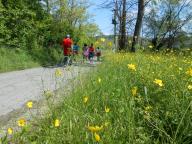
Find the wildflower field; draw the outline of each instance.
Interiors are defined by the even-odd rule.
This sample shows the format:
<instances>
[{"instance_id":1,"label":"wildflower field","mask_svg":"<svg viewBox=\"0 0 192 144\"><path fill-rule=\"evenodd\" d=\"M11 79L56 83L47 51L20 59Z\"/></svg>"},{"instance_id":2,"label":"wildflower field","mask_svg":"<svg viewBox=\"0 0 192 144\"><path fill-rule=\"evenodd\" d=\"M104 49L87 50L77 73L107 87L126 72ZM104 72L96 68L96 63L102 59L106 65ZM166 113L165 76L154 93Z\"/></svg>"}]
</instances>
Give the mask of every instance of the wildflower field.
<instances>
[{"instance_id":1,"label":"wildflower field","mask_svg":"<svg viewBox=\"0 0 192 144\"><path fill-rule=\"evenodd\" d=\"M96 69L91 73L85 76L78 78L79 82L75 89L70 96L63 98L60 104L53 107L47 114L45 118L33 121L29 123L23 118L18 121L18 126L22 131L16 133L13 128L9 128L6 137L1 139L2 143L27 144L90 144L98 143L105 144L157 144L161 143L166 144L188 144L192 143L192 61L191 57L181 57L172 55L148 54L139 53L133 54L128 54L120 53L118 54L111 54L105 57L101 65L98 65ZM33 103L27 103L29 109L33 108Z\"/></svg>"}]
</instances>

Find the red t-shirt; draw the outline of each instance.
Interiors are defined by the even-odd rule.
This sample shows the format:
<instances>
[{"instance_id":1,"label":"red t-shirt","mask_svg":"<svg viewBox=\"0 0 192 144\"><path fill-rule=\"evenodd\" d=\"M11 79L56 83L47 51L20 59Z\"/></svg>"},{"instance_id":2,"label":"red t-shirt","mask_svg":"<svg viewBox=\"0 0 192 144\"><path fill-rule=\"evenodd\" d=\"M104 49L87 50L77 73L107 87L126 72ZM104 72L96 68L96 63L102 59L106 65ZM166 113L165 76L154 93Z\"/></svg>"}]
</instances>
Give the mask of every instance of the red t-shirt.
<instances>
[{"instance_id":1,"label":"red t-shirt","mask_svg":"<svg viewBox=\"0 0 192 144\"><path fill-rule=\"evenodd\" d=\"M89 52L94 52L94 47L89 47Z\"/></svg>"},{"instance_id":2,"label":"red t-shirt","mask_svg":"<svg viewBox=\"0 0 192 144\"><path fill-rule=\"evenodd\" d=\"M63 41L64 55L70 55L72 51L71 48L73 42L72 41L70 38L65 38Z\"/></svg>"}]
</instances>

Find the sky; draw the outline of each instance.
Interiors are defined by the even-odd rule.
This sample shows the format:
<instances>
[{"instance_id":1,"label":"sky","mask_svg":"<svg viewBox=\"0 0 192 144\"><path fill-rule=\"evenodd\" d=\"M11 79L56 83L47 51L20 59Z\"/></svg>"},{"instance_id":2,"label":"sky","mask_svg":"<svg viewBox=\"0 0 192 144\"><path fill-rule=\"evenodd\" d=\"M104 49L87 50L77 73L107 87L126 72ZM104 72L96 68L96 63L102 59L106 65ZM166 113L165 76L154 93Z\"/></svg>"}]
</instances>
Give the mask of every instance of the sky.
<instances>
[{"instance_id":1,"label":"sky","mask_svg":"<svg viewBox=\"0 0 192 144\"><path fill-rule=\"evenodd\" d=\"M109 9L102 9L97 6L103 2L103 0L90 0L91 4L93 4L88 10L88 11L91 15L95 15L93 17L93 19L97 25L98 25L102 32L106 35L112 34L113 32L113 25L111 24L112 18L112 14L113 12Z\"/></svg>"}]
</instances>

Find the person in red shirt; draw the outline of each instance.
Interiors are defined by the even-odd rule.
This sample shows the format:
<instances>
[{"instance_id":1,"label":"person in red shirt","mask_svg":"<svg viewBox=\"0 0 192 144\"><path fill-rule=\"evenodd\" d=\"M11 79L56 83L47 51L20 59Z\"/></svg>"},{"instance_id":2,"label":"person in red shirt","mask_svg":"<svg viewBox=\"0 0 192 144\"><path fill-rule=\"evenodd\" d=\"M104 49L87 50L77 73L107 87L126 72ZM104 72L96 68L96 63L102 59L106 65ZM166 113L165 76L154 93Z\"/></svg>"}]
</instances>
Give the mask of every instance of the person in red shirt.
<instances>
[{"instance_id":1,"label":"person in red shirt","mask_svg":"<svg viewBox=\"0 0 192 144\"><path fill-rule=\"evenodd\" d=\"M94 51L95 51L93 45L92 43L88 50L89 52L89 56L88 57L90 61L90 63L93 63Z\"/></svg>"},{"instance_id":2,"label":"person in red shirt","mask_svg":"<svg viewBox=\"0 0 192 144\"><path fill-rule=\"evenodd\" d=\"M64 52L63 50L64 58L64 65L66 65L67 64L70 57L72 53L72 46L73 42L71 38L70 39L70 35L67 35L63 40L63 48ZM70 65L72 63L71 59L70 61Z\"/></svg>"}]
</instances>

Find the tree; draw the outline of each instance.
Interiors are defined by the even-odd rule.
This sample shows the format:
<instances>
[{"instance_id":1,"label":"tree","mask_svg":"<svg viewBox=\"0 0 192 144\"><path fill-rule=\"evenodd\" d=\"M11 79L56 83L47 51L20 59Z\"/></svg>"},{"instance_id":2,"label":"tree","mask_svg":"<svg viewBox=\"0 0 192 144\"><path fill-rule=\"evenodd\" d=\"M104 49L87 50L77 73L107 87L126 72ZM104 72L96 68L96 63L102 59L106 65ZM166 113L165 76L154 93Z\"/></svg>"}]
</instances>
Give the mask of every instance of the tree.
<instances>
[{"instance_id":1,"label":"tree","mask_svg":"<svg viewBox=\"0 0 192 144\"><path fill-rule=\"evenodd\" d=\"M138 42L138 41L140 34L142 23L143 18L144 14L144 10L145 4L144 0L138 0L138 11L136 23L134 32L133 39L132 43L131 52L135 52L135 47Z\"/></svg>"},{"instance_id":2,"label":"tree","mask_svg":"<svg viewBox=\"0 0 192 144\"><path fill-rule=\"evenodd\" d=\"M81 37L83 39L88 39L88 35L93 35L99 31L98 26L93 23L88 22L90 16L87 12L87 8L88 8L90 4L89 3L87 0L77 1L79 0L56 0L52 1L49 1L51 13L53 17L53 22L52 22L50 30L51 30L50 34L48 38L51 44L52 43L53 44L60 43L62 40L66 35L66 34L70 34L74 41L79 42L77 41L81 41ZM89 27L91 29L86 29ZM89 38L92 39L92 37Z\"/></svg>"},{"instance_id":3,"label":"tree","mask_svg":"<svg viewBox=\"0 0 192 144\"><path fill-rule=\"evenodd\" d=\"M134 1L132 0L106 0L101 4L101 8L113 9L115 12L115 17L117 17L116 23L114 24L117 24L118 38L119 39L118 44L119 50L126 50L127 48L127 44L126 46L127 40L127 14L129 9L134 5Z\"/></svg>"},{"instance_id":4,"label":"tree","mask_svg":"<svg viewBox=\"0 0 192 144\"><path fill-rule=\"evenodd\" d=\"M123 0L122 5L123 5L122 8L122 14L120 20L120 28L119 43L119 50L125 50L126 48L126 0Z\"/></svg>"},{"instance_id":5,"label":"tree","mask_svg":"<svg viewBox=\"0 0 192 144\"><path fill-rule=\"evenodd\" d=\"M182 33L186 31L190 32L189 29L185 28L185 26L189 25L191 21L192 17L191 4L191 0L166 0L162 0L157 3L153 3L150 5L152 8L150 12L150 15L146 16L145 20L147 25L146 29L147 33L151 38L152 36L152 43L154 47L156 50L160 50L160 48L164 46L168 48L172 48L175 42L180 40L179 38ZM164 8L162 10L161 6L162 7ZM159 9L159 11L156 10Z\"/></svg>"}]
</instances>

